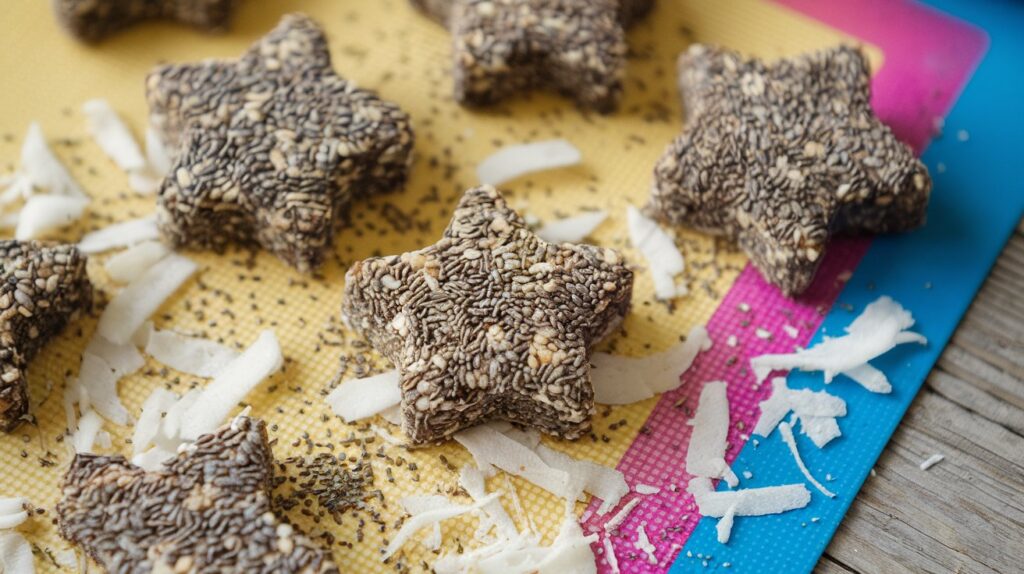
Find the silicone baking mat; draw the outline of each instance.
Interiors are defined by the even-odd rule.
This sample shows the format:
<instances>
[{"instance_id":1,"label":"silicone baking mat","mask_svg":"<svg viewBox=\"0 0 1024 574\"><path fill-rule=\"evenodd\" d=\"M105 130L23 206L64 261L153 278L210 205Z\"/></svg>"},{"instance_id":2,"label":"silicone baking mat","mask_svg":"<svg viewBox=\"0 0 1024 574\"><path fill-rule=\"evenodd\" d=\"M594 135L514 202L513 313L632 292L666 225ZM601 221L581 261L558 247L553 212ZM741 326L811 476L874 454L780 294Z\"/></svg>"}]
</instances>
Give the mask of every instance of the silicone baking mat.
<instances>
[{"instance_id":1,"label":"silicone baking mat","mask_svg":"<svg viewBox=\"0 0 1024 574\"><path fill-rule=\"evenodd\" d=\"M648 276L638 272L632 315L603 349L638 356L666 348L696 324L707 324L715 345L687 375L682 389L638 404L598 410L592 436L573 443L545 440L551 447L622 469L629 482L661 486L660 494L646 496L612 539L623 572L701 571L730 565L732 571L810 571L1014 224L1024 201L1019 185L997 202L997 182L1009 165L1007 144L979 110L979 81L998 82L1001 51L993 49L969 83L988 46L985 33L963 21L906 0L857 0L853 2L662 0L652 15L629 32L631 50L626 95L619 112L610 116L583 115L566 100L538 92L486 110L465 110L450 100L449 35L399 0L243 2L228 34L212 37L168 23L141 24L94 47L79 45L59 32L44 1L7 1L0 25L0 68L7 78L0 92L0 174L15 169L22 135L29 122L38 119L58 154L94 200L85 219L61 236L72 241L86 231L153 211L153 199L128 192L126 178L88 138L78 106L89 98L106 97L140 136L146 123L143 78L156 62L237 56L286 12L303 11L320 21L329 34L336 71L402 106L414 119L417 159L406 189L353 205L350 225L336 239L335 257L316 275L301 275L266 254L188 252L204 269L155 315L157 325L247 346L263 328L275 328L287 359L286 368L250 395L253 413L269 421L278 459L327 449L357 455L361 447L340 440L350 436L371 440L376 481L386 503L369 501L373 510L317 523L295 508L287 517L313 535L332 534L335 557L348 571L427 570L435 557L414 540L386 566L379 561L380 550L402 514L395 500L404 495L456 491L457 469L471 460L456 444L411 451L385 444L364 425L347 425L330 415L322 396L345 358L351 376L359 342L337 319L344 271L351 262L372 254L403 252L436 241L461 191L475 183L474 165L503 145L563 136L581 149L584 160L579 167L522 178L503 187L517 209L545 220L594 207L609 210L611 217L593 236L594 243L620 248L637 261L626 240L624 209L645 201L652 165L682 124L675 84L675 57L692 41L716 43L771 59L844 41L864 44L876 70L874 102L881 117L920 152L926 146L938 119L954 108L946 128L970 130L969 142L948 135L930 147L926 158L937 182L928 227L901 237L838 242L829 252L818 280L807 295L794 303L767 287L731 245L687 230L678 231L692 294L669 306L655 302ZM756 448L746 439L765 389L754 391L746 367L748 356L807 343L821 330L837 331L871 300L884 292L913 310L931 347L893 353L878 363L895 383L893 396L871 396L840 380L829 389L847 399L851 413L839 422L846 436L822 450L801 449L814 474L831 473L835 500L814 499L807 509L778 516L738 520L728 547L714 541L714 520L699 521L685 488L686 418L704 381L727 380L732 415L729 458L737 469L754 473L744 487L802 480L776 436ZM39 427L24 426L0 440L0 495L24 495L47 511L20 529L38 547L37 569L59 570L50 556L67 548L51 522L60 477L70 457L61 441L65 423L61 400L65 375L76 371L80 353L95 327L94 317L68 329L36 358L30 370L32 405ZM179 392L201 382L151 362L145 370L120 382L120 395L133 414L158 384ZM510 480L526 510L548 540L554 535L564 507L554 496L518 479ZM444 523L445 549L472 544L473 518ZM638 525L645 524L656 547L657 564L649 564L634 547ZM113 452L130 453L129 429L106 425L114 437ZM109 296L100 255L90 262L91 275ZM579 505L585 529L599 529L604 518ZM1013 20L992 18L998 6L970 19L992 19L991 35ZM767 341L752 335L758 326L775 334ZM820 378L800 376L797 383L820 387ZM783 324L799 328L796 340L782 333ZM969 4L947 0L942 8L968 9ZM500 475L488 487L509 490ZM736 349L723 344L728 335L738 336ZM388 367L371 355L371 369Z\"/></svg>"}]
</instances>

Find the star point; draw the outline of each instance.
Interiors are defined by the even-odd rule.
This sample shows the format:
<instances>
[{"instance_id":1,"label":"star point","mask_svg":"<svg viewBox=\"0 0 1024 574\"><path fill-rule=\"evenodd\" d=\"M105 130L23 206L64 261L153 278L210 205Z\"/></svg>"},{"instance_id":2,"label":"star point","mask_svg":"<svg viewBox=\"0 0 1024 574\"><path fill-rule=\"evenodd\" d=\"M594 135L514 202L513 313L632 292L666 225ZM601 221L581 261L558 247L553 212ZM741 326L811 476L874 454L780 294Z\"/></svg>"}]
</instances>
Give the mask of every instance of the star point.
<instances>
[{"instance_id":1,"label":"star point","mask_svg":"<svg viewBox=\"0 0 1024 574\"><path fill-rule=\"evenodd\" d=\"M96 42L117 31L143 20L160 19L169 19L210 32L221 32L226 30L235 0L55 0L54 7L58 19L71 34L86 42Z\"/></svg>"}]
</instances>

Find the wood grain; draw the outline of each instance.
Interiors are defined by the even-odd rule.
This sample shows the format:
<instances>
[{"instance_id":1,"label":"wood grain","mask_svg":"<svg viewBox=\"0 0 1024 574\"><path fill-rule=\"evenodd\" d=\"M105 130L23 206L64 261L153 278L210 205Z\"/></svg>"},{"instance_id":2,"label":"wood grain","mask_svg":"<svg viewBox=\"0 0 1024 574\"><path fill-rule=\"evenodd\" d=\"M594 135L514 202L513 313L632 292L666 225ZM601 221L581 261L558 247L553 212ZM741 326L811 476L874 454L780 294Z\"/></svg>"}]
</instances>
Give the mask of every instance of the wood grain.
<instances>
[{"instance_id":1,"label":"wood grain","mask_svg":"<svg viewBox=\"0 0 1024 574\"><path fill-rule=\"evenodd\" d=\"M822 574L874 573L997 573L1024 572L1024 225L1022 221L876 466L876 474L867 480L816 570ZM934 453L944 454L946 460L924 472L918 464Z\"/></svg>"}]
</instances>

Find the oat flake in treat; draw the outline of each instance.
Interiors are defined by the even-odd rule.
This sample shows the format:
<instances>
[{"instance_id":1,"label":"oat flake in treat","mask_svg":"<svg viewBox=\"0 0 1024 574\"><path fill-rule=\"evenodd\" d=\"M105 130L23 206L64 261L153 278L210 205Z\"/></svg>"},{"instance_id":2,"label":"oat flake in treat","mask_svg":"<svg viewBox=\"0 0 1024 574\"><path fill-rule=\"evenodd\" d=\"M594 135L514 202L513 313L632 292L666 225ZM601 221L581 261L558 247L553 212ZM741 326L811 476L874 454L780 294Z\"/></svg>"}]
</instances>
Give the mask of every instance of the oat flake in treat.
<instances>
[{"instance_id":1,"label":"oat flake in treat","mask_svg":"<svg viewBox=\"0 0 1024 574\"><path fill-rule=\"evenodd\" d=\"M11 431L22 422L30 418L27 373L27 364L45 344L84 311L89 311L92 303L92 287L86 272L86 257L71 245L59 245L33 241L0 240L0 431Z\"/></svg>"},{"instance_id":2,"label":"oat flake in treat","mask_svg":"<svg viewBox=\"0 0 1024 574\"><path fill-rule=\"evenodd\" d=\"M183 572L338 573L329 553L276 517L270 503L273 458L263 421L241 416L213 433L204 435L175 458L166 463L163 471L148 473L119 456L77 454L65 476L57 511L60 531L65 538L81 546L97 562L111 573Z\"/></svg>"},{"instance_id":3,"label":"oat flake in treat","mask_svg":"<svg viewBox=\"0 0 1024 574\"><path fill-rule=\"evenodd\" d=\"M209 32L222 32L226 30L235 0L53 0L54 9L58 20L72 35L85 42L96 42L111 34L140 21L152 19L170 19Z\"/></svg>"},{"instance_id":4,"label":"oat flake in treat","mask_svg":"<svg viewBox=\"0 0 1024 574\"><path fill-rule=\"evenodd\" d=\"M394 190L405 182L410 165L413 136L408 116L395 105L337 76L332 69L325 36L319 26L306 16L286 15L278 26L238 60L165 65L151 72L146 83L151 122L174 155L174 165L159 190L157 216L161 233L171 244L198 246L222 250L229 242L256 243L303 272L318 268L330 246L340 213L354 197Z\"/></svg>"},{"instance_id":5,"label":"oat flake in treat","mask_svg":"<svg viewBox=\"0 0 1024 574\"><path fill-rule=\"evenodd\" d=\"M342 313L350 325L368 337L374 347L399 368L404 430L414 445L437 441L486 419L497 418L527 425L553 435L573 439L588 431L594 406L589 360L591 346L617 327L629 309L633 275L619 254L611 249L585 245L547 243L536 236L493 187L481 186L465 192L440 242L426 248L396 256L371 258L354 264L347 274Z\"/></svg>"},{"instance_id":6,"label":"oat flake in treat","mask_svg":"<svg viewBox=\"0 0 1024 574\"><path fill-rule=\"evenodd\" d=\"M627 50L624 29L648 13L655 0L411 0L412 4L448 28L453 36L454 89L456 101L473 105L487 105L498 101L513 93L538 87L548 87L576 100L581 107L607 112L614 111L621 96Z\"/></svg>"},{"instance_id":7,"label":"oat flake in treat","mask_svg":"<svg viewBox=\"0 0 1024 574\"><path fill-rule=\"evenodd\" d=\"M670 223L688 225L736 240L765 278L789 297L803 292L812 281L832 234L883 233L904 231L923 225L932 184L926 168L873 112L870 105L870 74L867 60L858 48L841 46L768 64L721 49L696 44L679 58L680 86L687 120L683 134L671 144L654 169L654 183L648 209Z\"/></svg>"}]
</instances>

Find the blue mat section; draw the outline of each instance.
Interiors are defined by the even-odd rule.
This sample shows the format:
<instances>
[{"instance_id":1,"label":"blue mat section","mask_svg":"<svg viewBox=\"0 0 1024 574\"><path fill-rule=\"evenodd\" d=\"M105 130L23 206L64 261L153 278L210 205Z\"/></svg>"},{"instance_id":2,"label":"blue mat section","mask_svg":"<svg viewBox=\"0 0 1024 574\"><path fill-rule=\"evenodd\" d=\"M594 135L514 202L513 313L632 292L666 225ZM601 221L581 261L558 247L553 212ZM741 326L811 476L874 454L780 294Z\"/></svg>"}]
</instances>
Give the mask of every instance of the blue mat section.
<instances>
[{"instance_id":1,"label":"blue mat section","mask_svg":"<svg viewBox=\"0 0 1024 574\"><path fill-rule=\"evenodd\" d=\"M847 510L1024 212L1024 179L1019 172L1024 163L1019 139L1024 132L1024 114L1020 110L1024 47L1024 3L1011 1L933 0L926 3L982 28L991 36L990 49L946 120L946 136L932 142L923 157L935 180L928 225L914 234L877 238L837 301L853 305L853 312L834 307L813 340L827 333L838 334L869 302L887 294L908 308L918 321L914 329L929 338L930 346L903 345L872 363L887 374L895 389L891 395L874 395L841 376L826 388L847 401L849 415L838 420L844 435L819 451L805 436L796 437L803 457L813 475L839 496L830 500L809 486L813 500L807 508L777 516L737 518L728 546L716 542L715 519L703 519L671 568L670 572L797 573L812 571ZM754 478L742 481L743 488L805 482L777 431L755 447L752 440L745 445L733 467L737 475L748 469ZM794 373L789 376L790 387L824 389L821 373ZM969 133L969 141L959 141L956 134L961 128ZM937 164L944 163L947 171L939 174Z\"/></svg>"}]
</instances>

